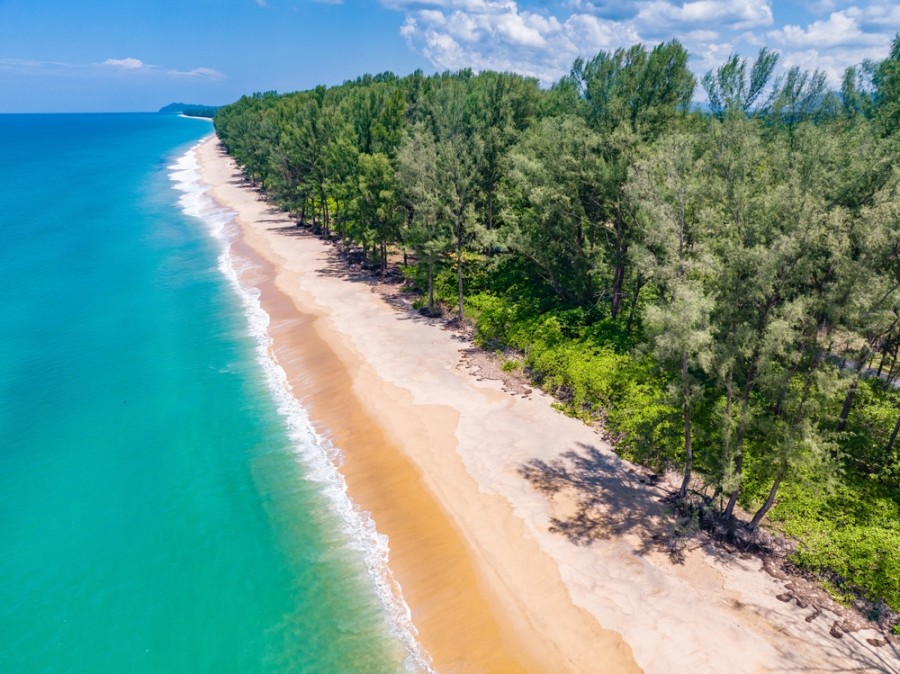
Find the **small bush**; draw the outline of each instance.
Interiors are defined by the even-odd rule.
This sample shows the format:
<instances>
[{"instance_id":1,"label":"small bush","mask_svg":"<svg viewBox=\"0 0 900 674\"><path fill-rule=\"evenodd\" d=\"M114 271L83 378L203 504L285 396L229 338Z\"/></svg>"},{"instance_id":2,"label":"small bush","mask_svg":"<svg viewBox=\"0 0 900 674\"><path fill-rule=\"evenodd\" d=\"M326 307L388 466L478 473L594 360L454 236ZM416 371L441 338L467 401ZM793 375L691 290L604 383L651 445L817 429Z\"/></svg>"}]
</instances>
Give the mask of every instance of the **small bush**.
<instances>
[{"instance_id":1,"label":"small bush","mask_svg":"<svg viewBox=\"0 0 900 674\"><path fill-rule=\"evenodd\" d=\"M517 360L512 359L506 360L502 363L501 368L504 372L510 372L518 370L521 366L521 362Z\"/></svg>"}]
</instances>

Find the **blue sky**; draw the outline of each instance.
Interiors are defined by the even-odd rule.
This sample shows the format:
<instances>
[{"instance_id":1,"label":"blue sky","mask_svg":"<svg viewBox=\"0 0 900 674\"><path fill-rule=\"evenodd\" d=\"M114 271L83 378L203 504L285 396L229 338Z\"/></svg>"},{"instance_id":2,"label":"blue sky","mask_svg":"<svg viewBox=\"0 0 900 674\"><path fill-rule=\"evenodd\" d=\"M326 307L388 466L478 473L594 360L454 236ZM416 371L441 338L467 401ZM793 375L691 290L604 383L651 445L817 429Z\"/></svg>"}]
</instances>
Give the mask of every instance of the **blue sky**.
<instances>
[{"instance_id":1,"label":"blue sky","mask_svg":"<svg viewBox=\"0 0 900 674\"><path fill-rule=\"evenodd\" d=\"M154 110L174 100L221 105L253 91L306 89L321 83L332 85L366 72L391 70L399 74L461 68L515 70L550 83L566 72L574 58L642 41L649 44L678 37L692 53L691 66L698 75L719 64L733 51L752 56L764 44L781 52L781 67L821 68L836 86L845 67L869 58L884 58L893 35L900 30L900 4L892 0L803 0L774 2L763 0L557 0L550 2L515 0L0 0L0 112Z\"/></svg>"}]
</instances>

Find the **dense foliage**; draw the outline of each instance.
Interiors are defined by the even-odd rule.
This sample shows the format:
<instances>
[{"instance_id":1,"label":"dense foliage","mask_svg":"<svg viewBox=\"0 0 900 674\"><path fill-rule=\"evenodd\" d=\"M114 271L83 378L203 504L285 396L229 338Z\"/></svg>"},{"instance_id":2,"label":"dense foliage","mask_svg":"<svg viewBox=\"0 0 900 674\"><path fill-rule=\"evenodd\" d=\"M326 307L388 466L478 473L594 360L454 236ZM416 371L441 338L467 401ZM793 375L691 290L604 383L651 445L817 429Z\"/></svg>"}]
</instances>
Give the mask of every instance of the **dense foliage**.
<instances>
[{"instance_id":1,"label":"dense foliage","mask_svg":"<svg viewBox=\"0 0 900 674\"><path fill-rule=\"evenodd\" d=\"M448 308L474 323L479 343L514 354L506 366L522 368L570 413L589 420L601 418L619 438L618 451L655 468L681 471L680 499L702 498L737 526L736 507L750 510L742 525L753 530L768 513L801 542L794 561L829 575L836 588L855 590L900 609L900 164L900 43L896 38L888 59L848 69L840 96L828 90L823 74L792 69L775 78L776 53L763 49L753 64L736 55L701 79L710 101L710 115L690 109L696 85L677 40L648 49L640 45L575 62L570 74L547 91L523 76L489 72L366 76L339 86L285 95L255 94L217 111L217 134L250 179L302 223L359 250L373 267L384 269L402 254L405 275L423 292L423 311Z\"/></svg>"}]
</instances>

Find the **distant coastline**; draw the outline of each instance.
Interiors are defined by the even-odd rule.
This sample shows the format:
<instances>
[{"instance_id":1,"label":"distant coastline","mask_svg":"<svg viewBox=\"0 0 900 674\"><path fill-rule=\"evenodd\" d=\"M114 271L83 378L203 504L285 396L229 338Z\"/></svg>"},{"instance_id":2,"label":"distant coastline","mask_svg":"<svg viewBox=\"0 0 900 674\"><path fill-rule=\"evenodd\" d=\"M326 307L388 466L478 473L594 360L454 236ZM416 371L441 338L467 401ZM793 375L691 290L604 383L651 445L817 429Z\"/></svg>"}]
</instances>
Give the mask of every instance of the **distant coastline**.
<instances>
[{"instance_id":1,"label":"distant coastline","mask_svg":"<svg viewBox=\"0 0 900 674\"><path fill-rule=\"evenodd\" d=\"M158 114L177 114L182 116L206 118L212 118L221 106L214 106L199 104L171 103L158 110Z\"/></svg>"}]
</instances>

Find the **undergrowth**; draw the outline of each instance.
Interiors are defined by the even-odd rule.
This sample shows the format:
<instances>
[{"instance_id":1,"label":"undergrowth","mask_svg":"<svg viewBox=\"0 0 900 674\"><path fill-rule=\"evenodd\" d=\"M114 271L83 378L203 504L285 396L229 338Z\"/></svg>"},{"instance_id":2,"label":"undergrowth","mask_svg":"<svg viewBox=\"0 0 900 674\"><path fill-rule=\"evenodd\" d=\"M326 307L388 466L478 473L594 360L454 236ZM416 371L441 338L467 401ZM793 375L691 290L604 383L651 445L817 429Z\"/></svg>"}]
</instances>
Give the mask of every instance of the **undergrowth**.
<instances>
[{"instance_id":1,"label":"undergrowth","mask_svg":"<svg viewBox=\"0 0 900 674\"><path fill-rule=\"evenodd\" d=\"M656 470L679 469L684 457L680 410L671 402L670 385L650 356L641 353L639 328L629 335L620 321L614 321L601 313L563 306L547 296L533 293L534 280L521 277L521 269L505 267L501 261L488 274L482 264L476 277L467 279L466 315L473 324L476 344L489 350L512 349L522 356L504 361L503 370L522 368L534 383L557 398L559 410L587 422L602 421L621 456ZM846 431L832 434L844 453L834 462L838 469L834 474L800 476L784 485L770 516L786 534L798 542L791 561L805 571L818 575L827 589L839 599L861 596L900 612L900 462L896 456L885 457L877 452L878 443L885 443L900 402L897 392L886 392L875 383L864 382ZM718 470L719 437L711 424L703 425L711 411L700 408L696 418L695 465L701 472ZM437 275L436 292L440 301L452 309L455 301L455 277L448 269ZM748 469L745 507L756 507L764 496L762 488L754 489L753 461ZM758 467L763 475L769 467Z\"/></svg>"}]
</instances>

